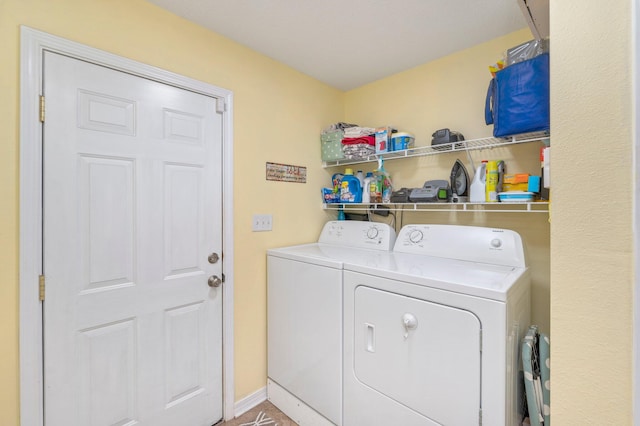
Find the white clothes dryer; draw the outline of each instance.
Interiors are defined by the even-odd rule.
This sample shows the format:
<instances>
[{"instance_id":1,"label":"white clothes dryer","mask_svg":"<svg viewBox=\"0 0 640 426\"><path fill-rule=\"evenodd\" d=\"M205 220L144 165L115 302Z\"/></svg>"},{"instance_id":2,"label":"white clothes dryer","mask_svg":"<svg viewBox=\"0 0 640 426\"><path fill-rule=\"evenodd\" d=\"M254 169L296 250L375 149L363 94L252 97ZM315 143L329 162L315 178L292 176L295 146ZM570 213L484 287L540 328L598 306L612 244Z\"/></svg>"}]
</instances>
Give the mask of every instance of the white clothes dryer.
<instances>
[{"instance_id":1,"label":"white clothes dryer","mask_svg":"<svg viewBox=\"0 0 640 426\"><path fill-rule=\"evenodd\" d=\"M389 254L394 245L396 235L394 229L384 223L349 221L331 221L325 225L316 243L267 250L268 300L268 380L267 391L269 400L300 425L342 425L342 364L343 266L345 262L356 262L360 264L384 264L383 254Z\"/></svg>"},{"instance_id":2,"label":"white clothes dryer","mask_svg":"<svg viewBox=\"0 0 640 426\"><path fill-rule=\"evenodd\" d=\"M519 424L520 410L519 363L519 342L529 324L530 312L530 277L520 236L511 230L449 225L407 225L398 234L391 261L379 266L354 262L344 265L344 426L381 425L425 426L430 425L465 426L476 425L511 426Z\"/></svg>"}]
</instances>

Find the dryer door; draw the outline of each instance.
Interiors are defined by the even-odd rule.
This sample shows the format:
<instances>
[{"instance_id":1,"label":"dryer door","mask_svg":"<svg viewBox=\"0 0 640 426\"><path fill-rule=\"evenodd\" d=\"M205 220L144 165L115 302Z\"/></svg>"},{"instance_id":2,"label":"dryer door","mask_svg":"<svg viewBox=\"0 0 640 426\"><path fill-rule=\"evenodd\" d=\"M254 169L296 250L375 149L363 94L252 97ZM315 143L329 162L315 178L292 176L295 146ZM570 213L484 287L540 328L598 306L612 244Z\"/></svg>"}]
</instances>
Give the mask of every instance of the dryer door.
<instances>
[{"instance_id":1,"label":"dryer door","mask_svg":"<svg viewBox=\"0 0 640 426\"><path fill-rule=\"evenodd\" d=\"M359 285L355 291L353 367L355 376L361 383L398 403L439 424L468 426L479 423L481 383L481 327L479 319L471 312L450 306L413 298Z\"/></svg>"}]
</instances>

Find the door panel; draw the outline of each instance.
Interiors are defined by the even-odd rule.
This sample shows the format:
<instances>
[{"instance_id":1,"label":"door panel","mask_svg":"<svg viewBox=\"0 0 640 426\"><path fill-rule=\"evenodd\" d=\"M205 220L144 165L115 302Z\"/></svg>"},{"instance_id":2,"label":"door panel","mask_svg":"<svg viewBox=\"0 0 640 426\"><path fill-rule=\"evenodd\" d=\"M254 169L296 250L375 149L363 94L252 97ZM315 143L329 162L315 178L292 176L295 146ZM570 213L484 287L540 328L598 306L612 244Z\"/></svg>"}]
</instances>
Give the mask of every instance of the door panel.
<instances>
[{"instance_id":1,"label":"door panel","mask_svg":"<svg viewBox=\"0 0 640 426\"><path fill-rule=\"evenodd\" d=\"M165 372L167 379L167 405L171 406L188 397L193 396L204 391L205 385L201 379L206 376L206 367L205 360L201 355L204 349L203 336L199 329L204 322L202 302L168 310L165 315L166 334L167 367Z\"/></svg>"},{"instance_id":2,"label":"door panel","mask_svg":"<svg viewBox=\"0 0 640 426\"><path fill-rule=\"evenodd\" d=\"M216 99L52 53L46 53L44 84L47 114L44 130L44 269L47 285L44 313L45 383L45 420L47 425L211 425L222 417L222 292L207 285L208 275L222 275L221 263L209 264L206 257L212 252L221 252L221 162L222 116L216 113Z\"/></svg>"},{"instance_id":3,"label":"door panel","mask_svg":"<svg viewBox=\"0 0 640 426\"><path fill-rule=\"evenodd\" d=\"M200 233L204 226L205 220L202 201L205 197L203 190L203 170L199 167L175 164L166 164L164 173L165 177L165 221L164 226L165 238L168 243L165 247L165 273L167 279L178 278L186 274L204 274L204 271L207 255L200 252Z\"/></svg>"},{"instance_id":4,"label":"door panel","mask_svg":"<svg viewBox=\"0 0 640 426\"><path fill-rule=\"evenodd\" d=\"M135 222L134 211L134 161L115 158L100 158L85 156L79 156L79 184L81 236L81 262L85 269L83 273L83 291L106 290L115 286L134 285L134 244L133 231ZM110 209L114 205L118 205L119 209Z\"/></svg>"},{"instance_id":5,"label":"door panel","mask_svg":"<svg viewBox=\"0 0 640 426\"><path fill-rule=\"evenodd\" d=\"M81 330L78 344L79 360L78 368L80 379L80 404L88 409L81 409L82 416L80 420L82 424L126 424L138 418L136 399L136 362L135 358L136 324L135 319L129 319L113 324L109 324L86 330ZM107 406L102 401L111 401Z\"/></svg>"}]
</instances>

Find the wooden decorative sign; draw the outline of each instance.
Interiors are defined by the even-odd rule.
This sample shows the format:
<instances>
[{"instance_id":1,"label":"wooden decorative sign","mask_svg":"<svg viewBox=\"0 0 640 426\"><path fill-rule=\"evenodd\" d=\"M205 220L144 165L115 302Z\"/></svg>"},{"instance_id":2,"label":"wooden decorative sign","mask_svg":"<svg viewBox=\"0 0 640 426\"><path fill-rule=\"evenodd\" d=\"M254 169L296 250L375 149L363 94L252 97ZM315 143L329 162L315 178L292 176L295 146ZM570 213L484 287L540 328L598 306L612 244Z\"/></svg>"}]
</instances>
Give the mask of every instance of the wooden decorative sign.
<instances>
[{"instance_id":1,"label":"wooden decorative sign","mask_svg":"<svg viewBox=\"0 0 640 426\"><path fill-rule=\"evenodd\" d=\"M306 167L266 162L266 180L301 183L306 183L306 179L307 171Z\"/></svg>"}]
</instances>

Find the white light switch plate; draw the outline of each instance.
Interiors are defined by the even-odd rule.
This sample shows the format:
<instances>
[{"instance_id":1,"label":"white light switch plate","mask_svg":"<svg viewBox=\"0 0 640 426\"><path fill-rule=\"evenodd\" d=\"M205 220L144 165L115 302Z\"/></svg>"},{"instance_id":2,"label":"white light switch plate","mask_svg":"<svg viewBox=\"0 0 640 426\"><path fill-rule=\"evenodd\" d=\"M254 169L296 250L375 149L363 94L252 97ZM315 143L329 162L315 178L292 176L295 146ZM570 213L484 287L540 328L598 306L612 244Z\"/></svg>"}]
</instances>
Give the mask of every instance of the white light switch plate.
<instances>
[{"instance_id":1,"label":"white light switch plate","mask_svg":"<svg viewBox=\"0 0 640 426\"><path fill-rule=\"evenodd\" d=\"M256 232L267 231L272 231L272 214L254 214L253 217L252 227L252 231Z\"/></svg>"}]
</instances>

